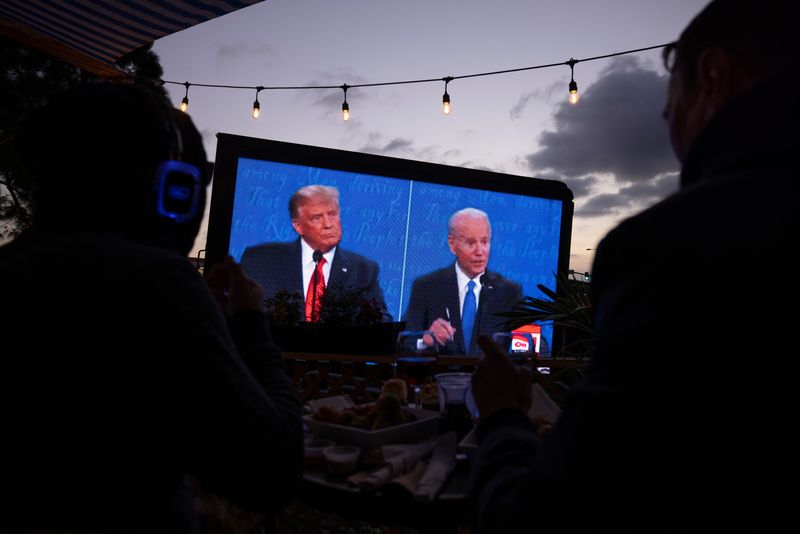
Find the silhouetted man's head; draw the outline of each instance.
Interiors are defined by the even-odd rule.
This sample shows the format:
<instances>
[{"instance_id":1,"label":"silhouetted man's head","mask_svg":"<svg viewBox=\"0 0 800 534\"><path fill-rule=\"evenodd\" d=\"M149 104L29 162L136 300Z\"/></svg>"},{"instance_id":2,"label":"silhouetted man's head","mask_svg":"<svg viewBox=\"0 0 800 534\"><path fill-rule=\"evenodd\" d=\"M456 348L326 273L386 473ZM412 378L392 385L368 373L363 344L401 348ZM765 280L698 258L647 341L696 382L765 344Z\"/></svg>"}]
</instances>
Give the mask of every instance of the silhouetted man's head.
<instances>
[{"instance_id":1,"label":"silhouetted man's head","mask_svg":"<svg viewBox=\"0 0 800 534\"><path fill-rule=\"evenodd\" d=\"M668 121L673 148L679 160L683 162L690 147L707 122L730 101L756 83L764 81L798 64L798 41L795 36L797 20L795 3L788 0L713 0L689 23L676 44L665 49L665 63L670 71L669 94L663 117ZM776 104L788 88L776 88Z\"/></svg>"},{"instance_id":2,"label":"silhouetted man's head","mask_svg":"<svg viewBox=\"0 0 800 534\"><path fill-rule=\"evenodd\" d=\"M52 96L44 107L36 110L23 122L17 140L17 152L33 183L33 216L35 225L72 229L112 229L186 253L190 250L199 227L205 205L204 192L208 181L205 153L200 136L189 117L173 109L159 96L146 88L125 84L94 83L82 85ZM161 162L178 158L198 167L201 173L201 202L197 217L182 223L159 216L156 209L156 170Z\"/></svg>"}]
</instances>

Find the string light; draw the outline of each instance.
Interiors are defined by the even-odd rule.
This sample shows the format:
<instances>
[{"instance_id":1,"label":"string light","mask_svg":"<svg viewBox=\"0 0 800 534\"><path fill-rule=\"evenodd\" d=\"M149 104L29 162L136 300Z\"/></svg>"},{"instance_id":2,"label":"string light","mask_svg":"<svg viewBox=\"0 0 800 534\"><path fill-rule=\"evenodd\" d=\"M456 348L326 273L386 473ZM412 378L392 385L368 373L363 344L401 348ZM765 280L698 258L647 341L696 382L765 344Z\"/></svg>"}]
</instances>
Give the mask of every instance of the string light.
<instances>
[{"instance_id":1,"label":"string light","mask_svg":"<svg viewBox=\"0 0 800 534\"><path fill-rule=\"evenodd\" d=\"M443 113L448 116L451 112L451 104L450 97L447 91L447 87L449 82L453 80L453 77L449 76L442 79L445 83L445 88L442 100L443 104Z\"/></svg>"},{"instance_id":2,"label":"string light","mask_svg":"<svg viewBox=\"0 0 800 534\"><path fill-rule=\"evenodd\" d=\"M504 74L523 71L567 65L571 68L571 79L569 85L569 103L574 105L580 100L577 84L574 80L574 65L578 63L645 51L669 46L675 43L663 44L581 59L572 58L568 61L495 71L440 78L434 78L347 85L283 86L247 86L207 84L161 80L153 80L141 79L162 85L166 84L185 85L186 93L180 105L180 110L185 112L188 108L188 90L191 85L213 88L244 89L256 90L256 100L253 107L253 118L260 114L260 106L258 102L258 93L263 90L319 90L342 89L344 93L344 100L342 104L342 119L348 122L350 113L346 97L347 89L354 87L369 87L437 82L445 81L445 90L442 100L444 113L448 115L451 111L450 97L447 91L447 84L453 80Z\"/></svg>"},{"instance_id":3,"label":"string light","mask_svg":"<svg viewBox=\"0 0 800 534\"><path fill-rule=\"evenodd\" d=\"M573 105L577 104L580 98L578 91L577 83L574 80L574 65L580 61L573 58L569 58L571 59L564 64L569 66L571 70L571 78L570 82L568 86L569 93L568 100L569 104Z\"/></svg>"},{"instance_id":4,"label":"string light","mask_svg":"<svg viewBox=\"0 0 800 534\"><path fill-rule=\"evenodd\" d=\"M189 104L188 94L189 88L191 84L188 81L184 82L184 83L186 90L185 95L181 102L180 107L181 112L186 112L188 108Z\"/></svg>"},{"instance_id":5,"label":"string light","mask_svg":"<svg viewBox=\"0 0 800 534\"><path fill-rule=\"evenodd\" d=\"M263 85L256 88L256 97L254 103L253 102L252 117L254 119L258 119L261 113L260 110L260 104L258 100L258 93L264 89Z\"/></svg>"},{"instance_id":6,"label":"string light","mask_svg":"<svg viewBox=\"0 0 800 534\"><path fill-rule=\"evenodd\" d=\"M344 83L341 87L343 91L344 95L344 100L342 106L342 117L343 121L348 121L350 117L350 113L349 106L346 99L346 94L349 87L351 87Z\"/></svg>"}]
</instances>

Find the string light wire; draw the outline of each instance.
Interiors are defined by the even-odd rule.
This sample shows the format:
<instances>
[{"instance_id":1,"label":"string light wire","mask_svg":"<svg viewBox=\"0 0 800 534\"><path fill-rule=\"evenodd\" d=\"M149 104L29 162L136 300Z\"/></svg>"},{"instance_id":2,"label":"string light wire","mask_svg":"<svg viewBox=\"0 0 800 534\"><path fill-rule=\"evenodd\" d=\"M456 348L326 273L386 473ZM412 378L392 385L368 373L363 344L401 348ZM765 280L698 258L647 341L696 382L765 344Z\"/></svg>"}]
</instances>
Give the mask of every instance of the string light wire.
<instances>
[{"instance_id":1,"label":"string light wire","mask_svg":"<svg viewBox=\"0 0 800 534\"><path fill-rule=\"evenodd\" d=\"M180 82L166 80L150 81L162 85L167 84L182 85L186 86L186 93L181 104L181 110L185 112L188 107L188 91L190 86L210 88L255 90L259 92L265 90L320 90L341 89L344 93L344 100L342 106L342 117L346 122L349 118L349 105L346 98L348 88L359 88L398 85L440 82L445 81L445 92L443 96L443 106L450 101L447 91L447 85L450 81L497 75L562 66L567 65L573 71L575 64L661 48L672 45L672 42L658 45L651 46L579 59L573 59L563 62L557 62L516 68L453 76L394 81L355 84L329 85L285 86L253 86ZM577 94L577 86L571 74L570 94L574 85L576 96Z\"/></svg>"}]
</instances>

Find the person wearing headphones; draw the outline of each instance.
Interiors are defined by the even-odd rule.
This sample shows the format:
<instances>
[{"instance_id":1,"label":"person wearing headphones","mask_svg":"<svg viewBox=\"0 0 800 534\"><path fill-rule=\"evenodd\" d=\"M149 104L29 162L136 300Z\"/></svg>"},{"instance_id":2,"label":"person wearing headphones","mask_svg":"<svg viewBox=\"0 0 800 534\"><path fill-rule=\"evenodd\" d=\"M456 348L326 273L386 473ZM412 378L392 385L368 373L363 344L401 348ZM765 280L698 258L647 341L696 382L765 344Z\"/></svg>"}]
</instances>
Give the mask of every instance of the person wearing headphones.
<instances>
[{"instance_id":1,"label":"person wearing headphones","mask_svg":"<svg viewBox=\"0 0 800 534\"><path fill-rule=\"evenodd\" d=\"M293 496L302 474L302 407L265 322L262 289L230 258L208 277L211 290L187 258L202 220L209 175L201 136L188 116L177 111L147 88L126 84L92 83L57 94L23 122L15 142L17 156L33 185L32 225L0 250L0 423L0 470L2 477L0 529L73 529L92 532L148 532L193 533L199 530L192 492L192 480L241 507L271 516Z\"/></svg>"}]
</instances>

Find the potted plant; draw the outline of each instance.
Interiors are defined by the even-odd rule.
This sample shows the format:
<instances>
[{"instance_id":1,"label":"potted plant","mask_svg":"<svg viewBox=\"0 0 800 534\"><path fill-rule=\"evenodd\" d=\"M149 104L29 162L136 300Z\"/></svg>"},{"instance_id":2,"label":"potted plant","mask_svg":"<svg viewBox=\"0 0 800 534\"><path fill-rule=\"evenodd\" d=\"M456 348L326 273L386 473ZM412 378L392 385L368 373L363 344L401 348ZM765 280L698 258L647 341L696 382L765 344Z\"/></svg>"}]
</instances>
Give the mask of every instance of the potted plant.
<instances>
[{"instance_id":1,"label":"potted plant","mask_svg":"<svg viewBox=\"0 0 800 534\"><path fill-rule=\"evenodd\" d=\"M541 284L536 285L547 298L524 296L509 312L499 312L494 315L506 318L503 324L506 329L512 330L531 323L551 323L559 330L561 343L558 352L553 354L554 357L567 357L582 359L591 355L594 342L591 303L588 292L588 285L571 279L564 273L555 274L558 290L553 290Z\"/></svg>"},{"instance_id":2,"label":"potted plant","mask_svg":"<svg viewBox=\"0 0 800 534\"><path fill-rule=\"evenodd\" d=\"M335 354L361 354L384 355L394 354L397 334L404 329L405 322L384 322L384 309L376 300L367 298L364 290L332 286L326 289L318 322L304 322L304 300L299 292L280 291L265 301L267 315L276 344L283 350L291 352L328 353Z\"/></svg>"}]
</instances>

